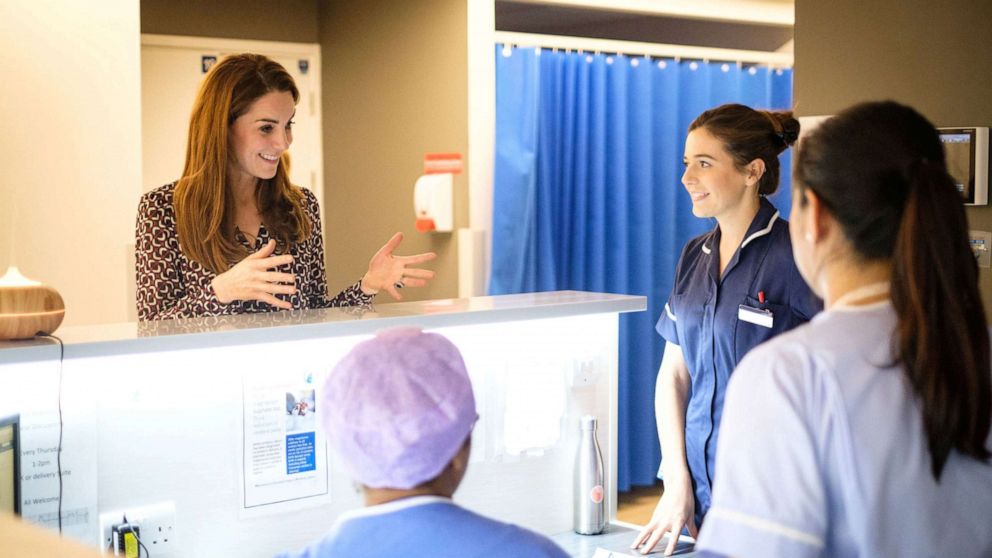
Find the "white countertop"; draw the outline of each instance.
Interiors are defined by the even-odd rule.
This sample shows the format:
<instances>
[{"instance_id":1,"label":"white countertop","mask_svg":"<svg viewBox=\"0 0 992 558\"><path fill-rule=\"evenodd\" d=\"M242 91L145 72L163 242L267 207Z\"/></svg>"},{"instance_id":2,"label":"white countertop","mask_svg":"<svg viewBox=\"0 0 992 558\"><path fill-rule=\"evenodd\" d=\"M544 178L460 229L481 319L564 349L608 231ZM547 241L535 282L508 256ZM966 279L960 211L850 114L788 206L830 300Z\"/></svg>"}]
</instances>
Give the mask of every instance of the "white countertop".
<instances>
[{"instance_id":1,"label":"white countertop","mask_svg":"<svg viewBox=\"0 0 992 558\"><path fill-rule=\"evenodd\" d=\"M532 319L553 318L586 314L636 312L646 309L646 297L574 291L556 291L536 293L382 304L376 304L371 309L353 308L335 308L144 322L135 322L59 328L55 333L65 344L66 358L170 350L335 336L371 334L383 328L408 325L429 328ZM53 352L58 350L57 342L47 337L21 341L0 341L0 363L53 358Z\"/></svg>"}]
</instances>

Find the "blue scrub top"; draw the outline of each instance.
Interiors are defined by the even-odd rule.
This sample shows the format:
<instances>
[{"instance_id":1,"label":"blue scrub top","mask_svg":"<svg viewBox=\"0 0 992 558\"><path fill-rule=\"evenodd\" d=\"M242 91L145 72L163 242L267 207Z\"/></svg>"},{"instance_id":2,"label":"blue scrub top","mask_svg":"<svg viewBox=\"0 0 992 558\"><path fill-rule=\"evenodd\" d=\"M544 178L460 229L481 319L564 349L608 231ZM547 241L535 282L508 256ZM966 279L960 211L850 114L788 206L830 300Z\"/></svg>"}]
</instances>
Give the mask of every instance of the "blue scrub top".
<instances>
[{"instance_id":1,"label":"blue scrub top","mask_svg":"<svg viewBox=\"0 0 992 558\"><path fill-rule=\"evenodd\" d=\"M567 554L548 538L523 528L484 517L455 504L450 499L433 496L417 496L346 512L340 515L328 535L299 552L281 554L276 558L332 558L345 557L386 558L402 557L415 558L568 558Z\"/></svg>"},{"instance_id":2,"label":"blue scrub top","mask_svg":"<svg viewBox=\"0 0 992 558\"><path fill-rule=\"evenodd\" d=\"M801 277L793 259L788 224L766 198L761 198L759 210L738 249L720 277L720 227L687 242L677 267L673 289L655 329L668 342L681 346L691 379L691 390L685 418L686 461L693 481L696 520L699 525L711 504L711 487L715 466L715 456L725 393L731 373L746 353L762 342L808 321L822 306Z\"/></svg>"}]
</instances>

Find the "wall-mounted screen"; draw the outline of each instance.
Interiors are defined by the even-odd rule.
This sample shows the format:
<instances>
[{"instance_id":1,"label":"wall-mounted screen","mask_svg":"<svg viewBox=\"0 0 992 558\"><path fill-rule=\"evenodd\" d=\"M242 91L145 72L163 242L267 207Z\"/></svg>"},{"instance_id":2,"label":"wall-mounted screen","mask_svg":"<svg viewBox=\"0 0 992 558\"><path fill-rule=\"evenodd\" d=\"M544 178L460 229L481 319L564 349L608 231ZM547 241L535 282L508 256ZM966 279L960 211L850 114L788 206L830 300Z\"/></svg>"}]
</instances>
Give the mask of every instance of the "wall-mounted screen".
<instances>
[{"instance_id":1,"label":"wall-mounted screen","mask_svg":"<svg viewBox=\"0 0 992 558\"><path fill-rule=\"evenodd\" d=\"M940 138L944 146L947 168L966 204L973 205L988 205L988 158L989 152L988 127L965 127L963 128L939 128Z\"/></svg>"},{"instance_id":2,"label":"wall-mounted screen","mask_svg":"<svg viewBox=\"0 0 992 558\"><path fill-rule=\"evenodd\" d=\"M20 514L20 482L19 467L20 463L19 440L19 417L14 416L10 417L0 417L0 510L13 513Z\"/></svg>"}]
</instances>

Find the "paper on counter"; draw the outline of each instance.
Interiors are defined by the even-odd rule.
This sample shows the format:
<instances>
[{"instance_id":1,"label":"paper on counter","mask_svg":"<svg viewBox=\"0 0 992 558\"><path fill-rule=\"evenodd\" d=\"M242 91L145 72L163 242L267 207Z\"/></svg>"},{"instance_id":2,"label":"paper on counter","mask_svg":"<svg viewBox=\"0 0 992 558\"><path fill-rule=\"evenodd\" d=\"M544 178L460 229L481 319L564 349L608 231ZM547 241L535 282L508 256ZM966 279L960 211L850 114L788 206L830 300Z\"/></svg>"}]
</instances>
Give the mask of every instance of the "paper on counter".
<instances>
[{"instance_id":1,"label":"paper on counter","mask_svg":"<svg viewBox=\"0 0 992 558\"><path fill-rule=\"evenodd\" d=\"M20 433L21 515L25 520L58 531L61 496L61 533L92 545L97 527L97 453L93 450L97 445L96 427L97 423L95 397L88 389L86 373L65 374L58 362L39 361L4 365L3 398L11 397L11 402L0 401L0 407L15 409L20 415ZM58 459L61 429L61 464ZM61 418L58 411L60 393L62 410ZM59 470L63 481L59 484Z\"/></svg>"},{"instance_id":2,"label":"paper on counter","mask_svg":"<svg viewBox=\"0 0 992 558\"><path fill-rule=\"evenodd\" d=\"M561 439L561 427L566 405L566 386L563 367L560 362L509 361L506 365L504 419L503 423L504 449L507 454L516 455L527 451L551 448L558 444Z\"/></svg>"}]
</instances>

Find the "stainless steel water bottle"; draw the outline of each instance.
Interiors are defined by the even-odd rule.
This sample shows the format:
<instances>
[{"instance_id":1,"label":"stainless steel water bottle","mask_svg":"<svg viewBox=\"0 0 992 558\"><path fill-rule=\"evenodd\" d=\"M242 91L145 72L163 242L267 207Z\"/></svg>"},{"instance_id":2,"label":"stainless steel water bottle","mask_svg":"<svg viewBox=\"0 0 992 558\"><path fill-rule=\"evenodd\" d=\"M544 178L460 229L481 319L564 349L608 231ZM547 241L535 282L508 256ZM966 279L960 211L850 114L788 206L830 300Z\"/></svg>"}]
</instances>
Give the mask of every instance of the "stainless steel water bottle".
<instances>
[{"instance_id":1,"label":"stainless steel water bottle","mask_svg":"<svg viewBox=\"0 0 992 558\"><path fill-rule=\"evenodd\" d=\"M597 417L587 414L580 419L581 429L574 473L574 531L579 534L594 535L603 532L607 521L603 460L597 437Z\"/></svg>"}]
</instances>

